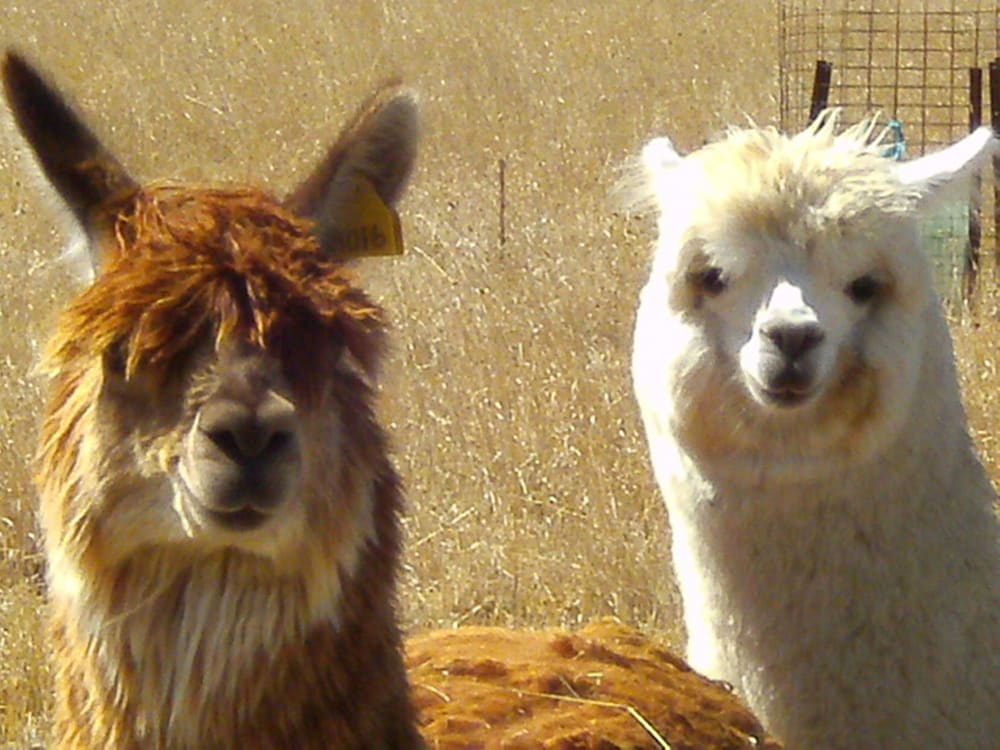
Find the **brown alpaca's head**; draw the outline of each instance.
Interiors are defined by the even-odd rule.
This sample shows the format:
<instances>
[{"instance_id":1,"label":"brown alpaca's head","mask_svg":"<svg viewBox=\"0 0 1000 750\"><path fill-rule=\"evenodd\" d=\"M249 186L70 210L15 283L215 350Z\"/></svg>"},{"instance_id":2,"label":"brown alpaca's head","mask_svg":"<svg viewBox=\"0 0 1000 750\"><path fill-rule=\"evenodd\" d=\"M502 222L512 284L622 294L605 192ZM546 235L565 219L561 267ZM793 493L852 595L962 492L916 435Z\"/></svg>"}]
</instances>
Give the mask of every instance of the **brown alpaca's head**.
<instances>
[{"instance_id":1,"label":"brown alpaca's head","mask_svg":"<svg viewBox=\"0 0 1000 750\"><path fill-rule=\"evenodd\" d=\"M17 124L84 237L94 278L62 314L41 365L53 384L42 435L39 470L43 518L55 577L67 557L76 575L119 566L135 555L243 556L279 573L289 565L349 569L376 527L371 488L384 468L384 441L370 414L370 383L379 363L385 324L382 312L355 284L343 265L344 257L399 242L393 209L411 172L417 139L415 106L411 96L391 90L373 98L344 131L309 179L283 201L255 189L196 189L167 184L139 185L62 100L22 58L9 53L2 69L7 98Z\"/></svg>"}]
</instances>

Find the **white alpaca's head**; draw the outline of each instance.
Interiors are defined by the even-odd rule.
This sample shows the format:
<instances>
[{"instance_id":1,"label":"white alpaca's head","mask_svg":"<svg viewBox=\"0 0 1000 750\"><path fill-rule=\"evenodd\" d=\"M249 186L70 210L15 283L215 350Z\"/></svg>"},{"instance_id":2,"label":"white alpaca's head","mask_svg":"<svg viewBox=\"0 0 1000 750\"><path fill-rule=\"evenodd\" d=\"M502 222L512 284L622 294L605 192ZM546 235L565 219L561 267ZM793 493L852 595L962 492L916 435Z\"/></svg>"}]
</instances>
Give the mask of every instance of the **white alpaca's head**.
<instances>
[{"instance_id":1,"label":"white alpaca's head","mask_svg":"<svg viewBox=\"0 0 1000 750\"><path fill-rule=\"evenodd\" d=\"M929 203L940 200L996 143L986 128L944 151L903 165L881 157L871 121L837 134L837 114L830 110L802 133L788 137L772 129L741 129L683 158L664 137L653 141L643 150L644 197L659 209L658 246L639 316L634 367L637 391L651 430L673 430L690 449L736 458L743 456L802 467L817 458L830 467L829 455L870 453L899 428L914 394L928 340L936 340L940 313L932 288L930 266L920 250L920 224Z\"/></svg>"}]
</instances>

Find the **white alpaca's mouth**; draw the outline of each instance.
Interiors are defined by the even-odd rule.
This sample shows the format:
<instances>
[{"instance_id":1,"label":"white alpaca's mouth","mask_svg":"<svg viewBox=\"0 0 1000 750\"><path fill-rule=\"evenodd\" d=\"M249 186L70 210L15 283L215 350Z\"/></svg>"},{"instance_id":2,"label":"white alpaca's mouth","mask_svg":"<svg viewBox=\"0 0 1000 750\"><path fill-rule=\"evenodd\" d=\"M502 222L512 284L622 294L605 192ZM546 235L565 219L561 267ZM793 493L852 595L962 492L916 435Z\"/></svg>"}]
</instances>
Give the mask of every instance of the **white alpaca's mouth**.
<instances>
[{"instance_id":1,"label":"white alpaca's mouth","mask_svg":"<svg viewBox=\"0 0 1000 750\"><path fill-rule=\"evenodd\" d=\"M822 390L821 386L813 377L788 377L759 378L747 373L745 379L749 390L753 398L763 406L775 408L781 410L787 410L806 405L814 401Z\"/></svg>"},{"instance_id":2,"label":"white alpaca's mouth","mask_svg":"<svg viewBox=\"0 0 1000 750\"><path fill-rule=\"evenodd\" d=\"M763 401L770 405L784 409L799 406L811 401L815 392L812 388L805 390L787 389L774 389L764 388L759 391Z\"/></svg>"},{"instance_id":3,"label":"white alpaca's mouth","mask_svg":"<svg viewBox=\"0 0 1000 750\"><path fill-rule=\"evenodd\" d=\"M824 389L824 379L818 351L814 350L798 356L787 356L768 347L763 347L743 365L743 379L752 397L762 406L781 410L792 409L811 403Z\"/></svg>"}]
</instances>

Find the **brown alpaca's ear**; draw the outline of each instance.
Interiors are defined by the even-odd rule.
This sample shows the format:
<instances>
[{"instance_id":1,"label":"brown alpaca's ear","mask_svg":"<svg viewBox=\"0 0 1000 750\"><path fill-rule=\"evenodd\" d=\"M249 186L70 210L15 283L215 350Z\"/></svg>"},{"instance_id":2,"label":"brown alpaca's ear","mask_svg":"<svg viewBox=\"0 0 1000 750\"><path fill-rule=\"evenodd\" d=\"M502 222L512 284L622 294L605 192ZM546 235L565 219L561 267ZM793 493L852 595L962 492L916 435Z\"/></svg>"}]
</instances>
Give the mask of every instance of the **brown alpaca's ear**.
<instances>
[{"instance_id":1,"label":"brown alpaca's ear","mask_svg":"<svg viewBox=\"0 0 1000 750\"><path fill-rule=\"evenodd\" d=\"M346 258L367 255L399 254L403 251L395 205L402 195L413 169L419 135L417 104L412 94L391 87L380 91L367 102L344 130L312 174L286 199L286 205L299 214L314 219L321 249L337 257Z\"/></svg>"},{"instance_id":2,"label":"brown alpaca's ear","mask_svg":"<svg viewBox=\"0 0 1000 750\"><path fill-rule=\"evenodd\" d=\"M63 99L21 55L8 50L1 67L6 100L20 131L31 147L44 174L90 240L89 244L90 262L95 270L101 264L99 235L108 229L110 215L103 210L112 197L135 187L136 183Z\"/></svg>"}]
</instances>

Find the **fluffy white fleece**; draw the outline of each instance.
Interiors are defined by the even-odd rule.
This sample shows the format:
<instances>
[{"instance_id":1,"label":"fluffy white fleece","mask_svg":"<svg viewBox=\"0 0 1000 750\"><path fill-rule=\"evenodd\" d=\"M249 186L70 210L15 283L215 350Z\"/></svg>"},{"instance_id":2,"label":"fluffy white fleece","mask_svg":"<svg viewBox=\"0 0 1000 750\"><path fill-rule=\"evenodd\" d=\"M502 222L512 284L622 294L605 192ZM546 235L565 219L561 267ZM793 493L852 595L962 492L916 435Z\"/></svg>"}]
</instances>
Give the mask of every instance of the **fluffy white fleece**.
<instances>
[{"instance_id":1,"label":"fluffy white fleece","mask_svg":"<svg viewBox=\"0 0 1000 750\"><path fill-rule=\"evenodd\" d=\"M795 750L997 750L1000 746L1000 534L992 506L994 494L969 438L954 366L952 344L920 244L919 225L928 208L996 148L985 128L941 153L900 165L880 157L868 122L837 135L837 113L827 112L805 132L789 137L769 129L739 129L684 158L665 139L654 140L643 151L640 195L659 209L658 242L650 278L642 293L635 334L634 381L657 478L670 513L674 560L684 603L689 658L695 668L732 683L771 729Z\"/></svg>"}]
</instances>

